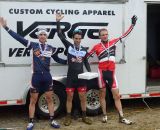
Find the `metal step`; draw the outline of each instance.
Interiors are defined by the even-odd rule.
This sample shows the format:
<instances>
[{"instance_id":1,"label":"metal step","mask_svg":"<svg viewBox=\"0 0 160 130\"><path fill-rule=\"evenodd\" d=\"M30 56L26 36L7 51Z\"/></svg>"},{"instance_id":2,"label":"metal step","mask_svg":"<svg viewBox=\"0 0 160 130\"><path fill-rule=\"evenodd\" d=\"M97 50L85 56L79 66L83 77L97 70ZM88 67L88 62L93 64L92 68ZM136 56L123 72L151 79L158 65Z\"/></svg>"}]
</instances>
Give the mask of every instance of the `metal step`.
<instances>
[{"instance_id":1,"label":"metal step","mask_svg":"<svg viewBox=\"0 0 160 130\"><path fill-rule=\"evenodd\" d=\"M147 86L146 91L149 92L156 92L160 91L160 85L158 86Z\"/></svg>"}]
</instances>

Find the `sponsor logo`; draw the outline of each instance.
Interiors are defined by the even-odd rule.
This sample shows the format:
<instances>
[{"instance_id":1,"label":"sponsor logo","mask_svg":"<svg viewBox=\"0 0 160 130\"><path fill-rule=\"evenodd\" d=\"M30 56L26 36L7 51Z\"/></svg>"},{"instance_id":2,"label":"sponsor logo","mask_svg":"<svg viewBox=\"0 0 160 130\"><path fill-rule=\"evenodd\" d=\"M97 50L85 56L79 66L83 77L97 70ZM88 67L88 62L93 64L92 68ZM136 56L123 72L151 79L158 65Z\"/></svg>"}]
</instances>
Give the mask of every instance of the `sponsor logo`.
<instances>
[{"instance_id":1,"label":"sponsor logo","mask_svg":"<svg viewBox=\"0 0 160 130\"><path fill-rule=\"evenodd\" d=\"M78 28L82 31L82 37L83 39L86 35L89 39L99 39L98 33L99 31L99 29L93 29L97 27L100 28L109 26L108 25L108 23L102 23L96 22L98 23L87 22L83 22L75 23L72 25L68 22L62 22L60 23L64 28L62 29L62 33L65 37L65 33L67 34L69 38L72 38L72 34L75 29ZM46 28L49 33L48 39L52 39L54 38L56 33L57 33L56 22L37 22L37 21L31 24L31 25L24 29L23 27L23 23L22 21L18 21L17 24L17 33L24 37L28 35L32 38L35 39L37 39L37 35L34 33L37 32L39 27L46 26L50 26L48 25L54 26L49 28L48 27ZM54 27L56 28L53 28Z\"/></svg>"}]
</instances>

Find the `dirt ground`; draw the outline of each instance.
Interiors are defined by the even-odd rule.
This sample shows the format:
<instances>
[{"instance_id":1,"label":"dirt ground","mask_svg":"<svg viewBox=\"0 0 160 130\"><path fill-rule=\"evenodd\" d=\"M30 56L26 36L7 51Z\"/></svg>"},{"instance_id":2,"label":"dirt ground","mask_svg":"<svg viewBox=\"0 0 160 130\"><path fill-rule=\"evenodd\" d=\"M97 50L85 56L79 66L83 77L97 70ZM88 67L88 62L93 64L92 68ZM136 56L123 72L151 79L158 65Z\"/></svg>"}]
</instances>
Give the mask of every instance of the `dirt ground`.
<instances>
[{"instance_id":1,"label":"dirt ground","mask_svg":"<svg viewBox=\"0 0 160 130\"><path fill-rule=\"evenodd\" d=\"M101 115L96 116L94 117L90 117L93 121L93 125L87 125L82 122L81 119L73 120L72 125L66 128L63 124L64 116L57 118L57 120L61 125L61 126L60 130L160 130L160 98L154 98L150 99L145 99L150 108L147 107L142 100L143 99L125 100L122 101L123 107L124 112L126 117L135 122L134 124L129 126L122 124L118 122L118 115L114 107L110 107L108 111L108 122L106 123L101 123ZM25 130L27 125L28 117L27 110L23 107L15 107L11 106L13 107L0 107L0 128L13 128L13 130ZM34 130L50 130L54 129L50 127L47 119L39 119L41 120L37 120L35 125Z\"/></svg>"}]
</instances>

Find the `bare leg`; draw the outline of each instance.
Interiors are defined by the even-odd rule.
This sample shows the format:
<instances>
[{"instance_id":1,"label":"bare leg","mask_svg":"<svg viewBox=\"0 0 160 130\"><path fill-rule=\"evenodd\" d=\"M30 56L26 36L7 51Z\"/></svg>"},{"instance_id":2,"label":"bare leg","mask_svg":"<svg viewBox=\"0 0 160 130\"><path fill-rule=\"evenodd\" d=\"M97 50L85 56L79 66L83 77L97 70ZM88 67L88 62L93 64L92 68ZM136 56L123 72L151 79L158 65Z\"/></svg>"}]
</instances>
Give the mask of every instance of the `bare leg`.
<instances>
[{"instance_id":1,"label":"bare leg","mask_svg":"<svg viewBox=\"0 0 160 130\"><path fill-rule=\"evenodd\" d=\"M66 102L67 113L71 113L72 107L73 94L75 93L72 92L67 92L67 104Z\"/></svg>"},{"instance_id":2,"label":"bare leg","mask_svg":"<svg viewBox=\"0 0 160 130\"><path fill-rule=\"evenodd\" d=\"M65 119L64 124L65 126L69 126L70 125L72 121L71 120L71 114L72 106L73 94L75 93L71 92L67 92L67 100L66 105L67 111L67 115Z\"/></svg>"},{"instance_id":3,"label":"bare leg","mask_svg":"<svg viewBox=\"0 0 160 130\"><path fill-rule=\"evenodd\" d=\"M123 117L122 106L119 93L119 89L112 89L112 92L115 104L116 108L118 111L120 116Z\"/></svg>"},{"instance_id":4,"label":"bare leg","mask_svg":"<svg viewBox=\"0 0 160 130\"><path fill-rule=\"evenodd\" d=\"M104 115L106 115L106 99L105 101L106 93L106 88L102 88L101 90L100 88L100 93L99 94L100 98L100 102L102 109Z\"/></svg>"},{"instance_id":5,"label":"bare leg","mask_svg":"<svg viewBox=\"0 0 160 130\"><path fill-rule=\"evenodd\" d=\"M53 91L47 91L46 93L45 91L46 100L47 102L50 115L50 116L54 116L54 110L53 97L52 99L53 95Z\"/></svg>"},{"instance_id":6,"label":"bare leg","mask_svg":"<svg viewBox=\"0 0 160 130\"><path fill-rule=\"evenodd\" d=\"M81 103L81 107L82 111L86 111L86 92L79 92L79 95Z\"/></svg>"},{"instance_id":7,"label":"bare leg","mask_svg":"<svg viewBox=\"0 0 160 130\"><path fill-rule=\"evenodd\" d=\"M29 118L34 118L35 111L35 107L38 97L39 93L30 93L30 98L29 111Z\"/></svg>"},{"instance_id":8,"label":"bare leg","mask_svg":"<svg viewBox=\"0 0 160 130\"><path fill-rule=\"evenodd\" d=\"M86 92L79 92L79 95L81 103L82 115L82 121L87 124L91 125L92 124L92 120L87 117L86 116Z\"/></svg>"}]
</instances>

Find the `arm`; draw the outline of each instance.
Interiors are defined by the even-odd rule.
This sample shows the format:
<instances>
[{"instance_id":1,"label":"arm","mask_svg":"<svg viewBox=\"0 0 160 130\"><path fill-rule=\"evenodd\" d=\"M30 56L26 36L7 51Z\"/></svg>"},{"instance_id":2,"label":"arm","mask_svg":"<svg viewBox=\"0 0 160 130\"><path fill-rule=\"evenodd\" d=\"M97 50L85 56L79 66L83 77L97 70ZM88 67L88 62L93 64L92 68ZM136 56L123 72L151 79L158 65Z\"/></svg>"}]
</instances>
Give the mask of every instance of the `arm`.
<instances>
[{"instance_id":1,"label":"arm","mask_svg":"<svg viewBox=\"0 0 160 130\"><path fill-rule=\"evenodd\" d=\"M135 25L137 20L137 16L135 14L131 19L131 24L127 31L121 36L119 38L115 39L117 41L113 44L115 44L121 40L129 35L133 29Z\"/></svg>"},{"instance_id":2,"label":"arm","mask_svg":"<svg viewBox=\"0 0 160 130\"><path fill-rule=\"evenodd\" d=\"M86 58L89 59L91 57L93 57L96 52L95 47L95 45L91 50L91 51L86 54Z\"/></svg>"},{"instance_id":3,"label":"arm","mask_svg":"<svg viewBox=\"0 0 160 130\"><path fill-rule=\"evenodd\" d=\"M62 64L66 65L67 64L67 60L64 60L58 57L58 55L55 55L55 54L51 56L56 62Z\"/></svg>"},{"instance_id":4,"label":"arm","mask_svg":"<svg viewBox=\"0 0 160 130\"><path fill-rule=\"evenodd\" d=\"M7 24L5 20L1 17L0 18L0 24L12 37L21 43L26 47L28 47L29 41L24 38L10 29L7 27Z\"/></svg>"},{"instance_id":5,"label":"arm","mask_svg":"<svg viewBox=\"0 0 160 130\"><path fill-rule=\"evenodd\" d=\"M67 64L67 60L64 60L58 57L58 52L56 52L56 48L52 47L52 56L50 57L54 58L52 59L58 63L63 64Z\"/></svg>"},{"instance_id":6,"label":"arm","mask_svg":"<svg viewBox=\"0 0 160 130\"><path fill-rule=\"evenodd\" d=\"M92 72L91 71L90 65L87 58L85 56L84 63L84 64L88 72Z\"/></svg>"},{"instance_id":7,"label":"arm","mask_svg":"<svg viewBox=\"0 0 160 130\"><path fill-rule=\"evenodd\" d=\"M56 14L57 28L57 30L58 36L66 48L67 50L71 44L72 45L65 37L62 33L62 31L60 27L60 20L64 17L60 15L62 14Z\"/></svg>"}]
</instances>

